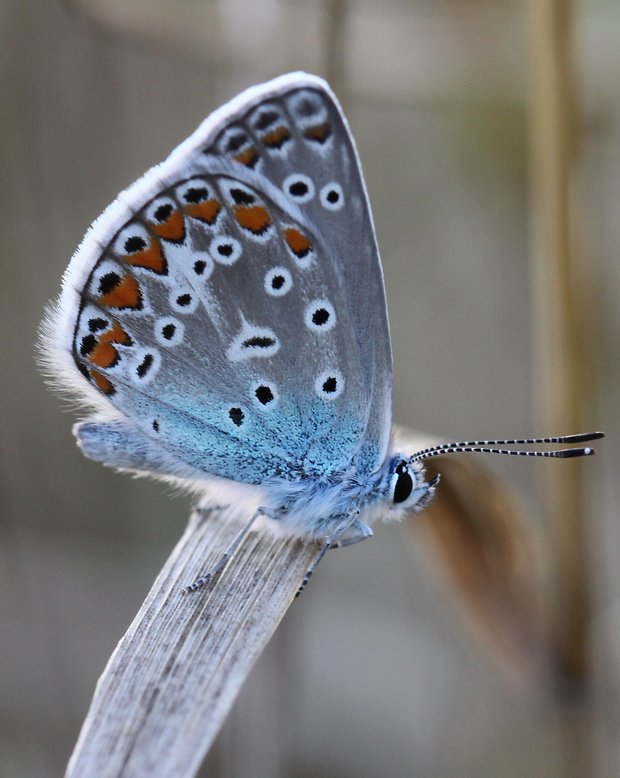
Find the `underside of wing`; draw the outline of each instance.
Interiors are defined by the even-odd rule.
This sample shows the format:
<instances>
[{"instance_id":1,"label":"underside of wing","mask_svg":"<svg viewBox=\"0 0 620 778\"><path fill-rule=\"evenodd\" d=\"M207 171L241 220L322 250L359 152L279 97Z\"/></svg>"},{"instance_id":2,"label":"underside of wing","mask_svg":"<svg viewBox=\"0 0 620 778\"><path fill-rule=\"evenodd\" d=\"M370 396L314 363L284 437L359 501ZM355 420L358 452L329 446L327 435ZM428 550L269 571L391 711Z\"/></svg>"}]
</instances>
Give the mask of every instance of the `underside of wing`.
<instances>
[{"instance_id":1,"label":"underside of wing","mask_svg":"<svg viewBox=\"0 0 620 778\"><path fill-rule=\"evenodd\" d=\"M353 467L369 472L382 462L389 433L391 398L391 360L382 278L366 195L355 151L343 118L324 81L295 73L245 93L211 117L160 166L152 170L120 196L91 229L70 265L57 314L50 322L56 364L71 362L80 372L93 404L105 411L111 407L144 436L195 471L251 483L308 476L321 477Z\"/></svg>"}]
</instances>

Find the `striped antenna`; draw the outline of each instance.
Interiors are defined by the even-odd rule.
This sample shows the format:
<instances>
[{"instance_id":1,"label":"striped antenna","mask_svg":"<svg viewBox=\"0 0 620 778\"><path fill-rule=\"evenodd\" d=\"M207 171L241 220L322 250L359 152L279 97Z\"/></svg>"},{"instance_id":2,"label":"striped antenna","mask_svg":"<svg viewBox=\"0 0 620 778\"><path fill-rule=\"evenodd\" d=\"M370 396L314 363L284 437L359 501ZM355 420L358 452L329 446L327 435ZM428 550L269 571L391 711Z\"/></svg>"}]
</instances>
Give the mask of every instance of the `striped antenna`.
<instances>
[{"instance_id":1,"label":"striped antenna","mask_svg":"<svg viewBox=\"0 0 620 778\"><path fill-rule=\"evenodd\" d=\"M536 444L570 444L587 442L603 438L605 433L599 432L591 432L564 436L515 439L470 441L442 444L424 449L412 456L409 461L415 462L441 455L455 453L477 453L500 454L516 456L565 458L587 456L593 455L595 450L589 446L546 451L542 450L517 450L501 448L495 446L529 445Z\"/></svg>"}]
</instances>

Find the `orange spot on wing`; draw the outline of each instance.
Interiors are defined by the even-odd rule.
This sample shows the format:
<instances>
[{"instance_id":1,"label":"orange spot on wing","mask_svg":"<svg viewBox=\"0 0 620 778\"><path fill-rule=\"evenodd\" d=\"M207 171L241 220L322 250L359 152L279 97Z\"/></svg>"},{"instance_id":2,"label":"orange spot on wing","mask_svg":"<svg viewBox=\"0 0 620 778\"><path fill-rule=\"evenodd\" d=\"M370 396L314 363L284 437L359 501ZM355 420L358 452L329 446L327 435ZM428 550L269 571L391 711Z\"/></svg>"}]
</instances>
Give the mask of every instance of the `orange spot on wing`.
<instances>
[{"instance_id":1,"label":"orange spot on wing","mask_svg":"<svg viewBox=\"0 0 620 778\"><path fill-rule=\"evenodd\" d=\"M111 343L104 343L98 342L89 355L89 360L93 363L102 368L109 368L115 365L118 360L118 352Z\"/></svg>"},{"instance_id":2,"label":"orange spot on wing","mask_svg":"<svg viewBox=\"0 0 620 778\"><path fill-rule=\"evenodd\" d=\"M254 234L259 235L266 231L272 224L270 215L267 209L263 206L252 206L236 205L234 208L235 217L240 226L248 230Z\"/></svg>"},{"instance_id":3,"label":"orange spot on wing","mask_svg":"<svg viewBox=\"0 0 620 778\"><path fill-rule=\"evenodd\" d=\"M111 328L100 335L97 343L89 354L89 360L93 363L102 368L109 368L113 366L118 362L119 356L117 349L111 344L116 343L124 345L130 345L132 340L119 323L115 323Z\"/></svg>"},{"instance_id":4,"label":"orange spot on wing","mask_svg":"<svg viewBox=\"0 0 620 778\"><path fill-rule=\"evenodd\" d=\"M331 136L331 128L330 123L326 122L321 124L308 127L304 130L304 137L312 141L322 144Z\"/></svg>"},{"instance_id":5,"label":"orange spot on wing","mask_svg":"<svg viewBox=\"0 0 620 778\"><path fill-rule=\"evenodd\" d=\"M162 252L161 247L157 239L153 238L149 247L143 250L123 257L125 262L133 266L151 270L159 275L163 275L167 273L167 264Z\"/></svg>"},{"instance_id":6,"label":"orange spot on wing","mask_svg":"<svg viewBox=\"0 0 620 778\"><path fill-rule=\"evenodd\" d=\"M136 279L132 276L127 275L115 287L105 294L101 296L100 301L104 305L115 308L124 309L122 308L139 309L142 307L142 298L139 286Z\"/></svg>"},{"instance_id":7,"label":"orange spot on wing","mask_svg":"<svg viewBox=\"0 0 620 778\"><path fill-rule=\"evenodd\" d=\"M113 385L111 381L106 377L97 371L91 369L91 376L94 381L96 385L104 394L109 395L113 394L115 390Z\"/></svg>"},{"instance_id":8,"label":"orange spot on wing","mask_svg":"<svg viewBox=\"0 0 620 778\"><path fill-rule=\"evenodd\" d=\"M119 323L115 322L111 328L102 333L99 337L99 341L102 342L118 343L124 345L131 345L132 341L130 337Z\"/></svg>"},{"instance_id":9,"label":"orange spot on wing","mask_svg":"<svg viewBox=\"0 0 620 778\"><path fill-rule=\"evenodd\" d=\"M270 148L281 148L291 137L290 131L284 126L280 126L265 134L261 139L266 146Z\"/></svg>"},{"instance_id":10,"label":"orange spot on wing","mask_svg":"<svg viewBox=\"0 0 620 778\"><path fill-rule=\"evenodd\" d=\"M210 199L199 203L190 203L185 206L185 211L191 216L205 222L210 225L214 224L221 209L220 203L215 199Z\"/></svg>"},{"instance_id":11,"label":"orange spot on wing","mask_svg":"<svg viewBox=\"0 0 620 778\"><path fill-rule=\"evenodd\" d=\"M183 215L179 209L174 209L170 214L167 220L162 223L151 223L150 227L153 232L160 237L177 242L183 241L185 237L185 223Z\"/></svg>"},{"instance_id":12,"label":"orange spot on wing","mask_svg":"<svg viewBox=\"0 0 620 778\"><path fill-rule=\"evenodd\" d=\"M311 241L297 229L293 228L286 228L283 233L286 241L291 250L297 257L301 258L307 255L311 251L312 247Z\"/></svg>"},{"instance_id":13,"label":"orange spot on wing","mask_svg":"<svg viewBox=\"0 0 620 778\"><path fill-rule=\"evenodd\" d=\"M256 163L258 159L258 155L254 147L250 145L250 147L234 157L234 160L248 167L253 168Z\"/></svg>"}]
</instances>

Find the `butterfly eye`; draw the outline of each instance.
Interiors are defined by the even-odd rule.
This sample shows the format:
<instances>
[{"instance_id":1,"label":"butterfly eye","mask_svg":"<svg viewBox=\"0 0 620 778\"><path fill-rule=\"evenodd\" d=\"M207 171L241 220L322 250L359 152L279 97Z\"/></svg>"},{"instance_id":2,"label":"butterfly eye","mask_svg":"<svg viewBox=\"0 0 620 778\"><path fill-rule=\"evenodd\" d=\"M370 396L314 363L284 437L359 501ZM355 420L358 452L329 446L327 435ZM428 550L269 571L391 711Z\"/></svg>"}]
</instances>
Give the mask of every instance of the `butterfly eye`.
<instances>
[{"instance_id":1,"label":"butterfly eye","mask_svg":"<svg viewBox=\"0 0 620 778\"><path fill-rule=\"evenodd\" d=\"M320 192L320 201L324 208L334 211L340 209L344 203L344 196L342 188L337 182L331 182L324 186Z\"/></svg>"},{"instance_id":2,"label":"butterfly eye","mask_svg":"<svg viewBox=\"0 0 620 778\"><path fill-rule=\"evenodd\" d=\"M402 461L396 467L392 480L393 500L394 504L400 504L406 502L412 493L414 485L413 479L407 467L406 462Z\"/></svg>"},{"instance_id":3,"label":"butterfly eye","mask_svg":"<svg viewBox=\"0 0 620 778\"><path fill-rule=\"evenodd\" d=\"M306 203L314 197L315 193L315 187L311 178L302 174L296 173L287 177L283 183L282 188L285 193L295 202L300 203Z\"/></svg>"}]
</instances>

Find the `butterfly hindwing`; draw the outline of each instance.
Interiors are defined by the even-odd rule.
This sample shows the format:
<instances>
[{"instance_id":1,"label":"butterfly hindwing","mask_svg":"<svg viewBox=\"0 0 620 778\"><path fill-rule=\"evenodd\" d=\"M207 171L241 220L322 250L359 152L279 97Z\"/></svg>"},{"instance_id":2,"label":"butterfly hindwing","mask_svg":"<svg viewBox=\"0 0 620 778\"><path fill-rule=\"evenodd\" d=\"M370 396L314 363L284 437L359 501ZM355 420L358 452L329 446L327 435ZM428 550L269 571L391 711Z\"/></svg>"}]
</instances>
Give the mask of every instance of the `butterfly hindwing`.
<instances>
[{"instance_id":1,"label":"butterfly hindwing","mask_svg":"<svg viewBox=\"0 0 620 778\"><path fill-rule=\"evenodd\" d=\"M165 162L124 193L89 234L73 262L66 282L73 302L63 308L76 313L60 321L70 333L72 358L96 396L104 397L151 442L144 449L160 446L194 471L251 483L339 472L354 462L363 469L374 469L384 456L389 428L391 365L382 279L366 197L356 154L343 118L324 82L297 74L250 91L211 118Z\"/></svg>"}]
</instances>

